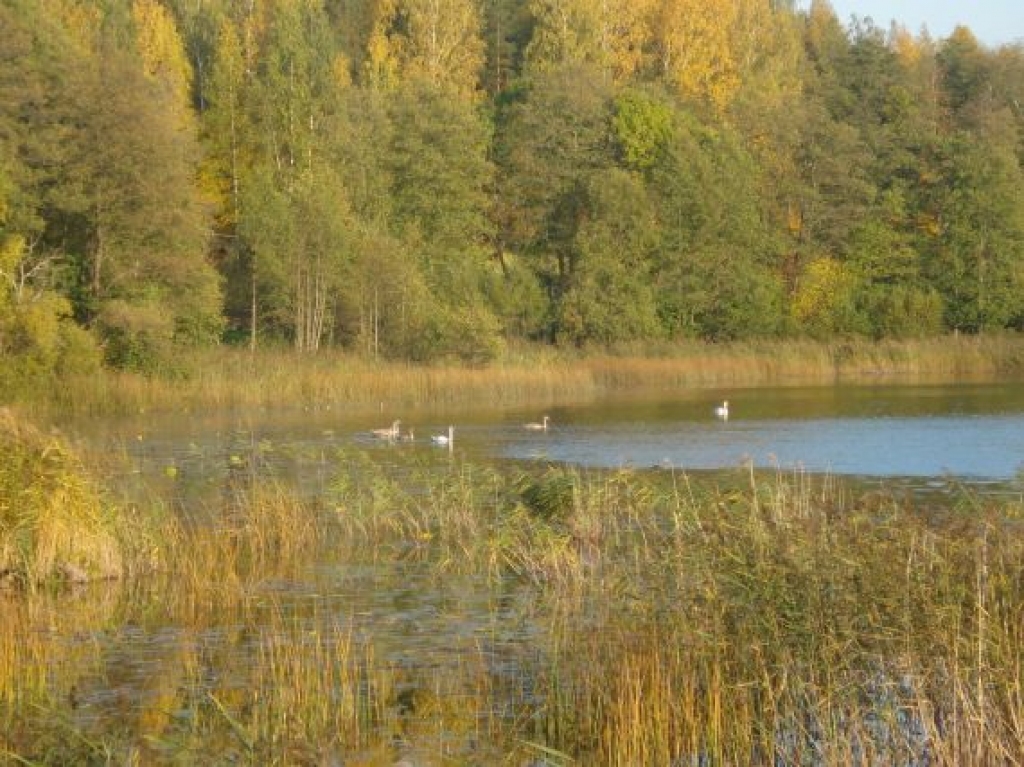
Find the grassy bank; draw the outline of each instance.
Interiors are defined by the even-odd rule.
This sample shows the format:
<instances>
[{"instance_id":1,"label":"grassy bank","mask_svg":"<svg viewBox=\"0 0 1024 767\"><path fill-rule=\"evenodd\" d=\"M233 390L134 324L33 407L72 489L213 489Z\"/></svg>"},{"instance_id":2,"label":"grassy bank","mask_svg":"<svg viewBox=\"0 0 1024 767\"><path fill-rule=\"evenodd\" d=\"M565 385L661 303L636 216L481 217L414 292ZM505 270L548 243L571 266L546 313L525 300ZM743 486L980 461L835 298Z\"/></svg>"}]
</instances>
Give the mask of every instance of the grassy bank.
<instances>
[{"instance_id":1,"label":"grassy bank","mask_svg":"<svg viewBox=\"0 0 1024 767\"><path fill-rule=\"evenodd\" d=\"M241 350L223 349L196 354L174 377L149 377L108 371L98 375L62 380L56 388L39 387L34 401L22 404L50 414L101 414L163 410L201 410L235 408L310 408L377 409L382 402L393 408L492 405L539 405L576 402L615 392L672 388L820 382L891 375L954 379L1024 372L1024 339L1011 336L987 337L962 336L922 341L867 343L772 342L716 345L698 344L590 355L557 353L543 347L509 352L503 360L481 368L379 362L330 352L303 358L290 351L260 351L254 356Z\"/></svg>"},{"instance_id":2,"label":"grassy bank","mask_svg":"<svg viewBox=\"0 0 1024 767\"><path fill-rule=\"evenodd\" d=\"M745 474L710 480L672 472L581 472L539 465L521 467L413 460L398 471L351 447L332 454L336 477L325 494L308 503L251 475L231 478L212 526L162 527L157 542L162 566L143 578L122 579L77 595L39 590L0 598L0 753L13 763L190 763L396 765L529 764L1005 764L1024 760L1024 508L955 493L939 506L797 473ZM465 598L481 593L483 633L454 631L441 652L417 649L410 634L369 623L357 602L345 611L327 600L333 581L317 582L324 572L375 573L370 592L438 591L440 614L416 613L451 629L466 620ZM108 690L131 688L120 670L135 649L160 639L162 651L147 658L144 686L121 699Z\"/></svg>"}]
</instances>

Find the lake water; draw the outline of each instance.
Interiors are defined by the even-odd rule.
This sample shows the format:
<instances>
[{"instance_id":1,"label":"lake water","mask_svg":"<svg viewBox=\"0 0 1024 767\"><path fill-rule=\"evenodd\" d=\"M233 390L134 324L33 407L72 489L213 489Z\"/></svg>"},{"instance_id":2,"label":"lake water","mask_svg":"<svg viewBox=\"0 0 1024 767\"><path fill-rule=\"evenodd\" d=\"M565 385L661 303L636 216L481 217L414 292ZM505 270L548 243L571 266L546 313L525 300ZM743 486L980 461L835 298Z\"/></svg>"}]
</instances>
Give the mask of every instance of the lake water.
<instances>
[{"instance_id":1,"label":"lake water","mask_svg":"<svg viewBox=\"0 0 1024 767\"><path fill-rule=\"evenodd\" d=\"M729 420L714 417L715 401L688 400L641 404L627 403L568 410L558 414L567 420L539 439L518 439L505 447L505 454L517 457L544 456L552 460L591 466L671 466L687 469L717 469L752 463L758 467L802 468L814 472L879 477L928 477L951 476L968 480L1007 480L1017 477L1024 466L1024 386L1008 384L960 386L899 386L762 389L724 393L729 400Z\"/></svg>"},{"instance_id":2,"label":"lake water","mask_svg":"<svg viewBox=\"0 0 1024 767\"><path fill-rule=\"evenodd\" d=\"M953 478L969 482L1019 484L1024 468L1024 382L914 385L900 384L813 386L670 392L553 408L544 411L506 410L382 412L378 417L323 411L141 417L84 426L92 446L126 451L141 474L160 474L173 465L175 476L215 476L254 453L267 466L285 467L313 485L330 480L327 452L343 449L390 451L421 452L426 461L449 452L432 444L429 437L455 425L454 454L483 459L545 460L587 467L671 467L682 470L732 469L743 465L924 482ZM415 441L393 443L373 438L371 429L389 425L394 417L415 430ZM530 432L522 424L549 414L552 422L547 432ZM715 417L713 408L725 398L731 403L727 422Z\"/></svg>"}]
</instances>

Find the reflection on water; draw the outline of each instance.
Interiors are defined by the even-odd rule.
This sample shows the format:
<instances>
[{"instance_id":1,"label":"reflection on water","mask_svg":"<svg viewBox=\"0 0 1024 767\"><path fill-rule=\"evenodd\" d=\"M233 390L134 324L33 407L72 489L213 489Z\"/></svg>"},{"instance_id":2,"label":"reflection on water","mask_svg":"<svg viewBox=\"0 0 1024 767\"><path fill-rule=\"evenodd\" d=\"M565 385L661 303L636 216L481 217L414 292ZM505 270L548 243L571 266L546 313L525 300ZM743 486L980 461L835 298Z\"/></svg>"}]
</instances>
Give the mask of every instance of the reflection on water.
<instances>
[{"instance_id":1,"label":"reflection on water","mask_svg":"<svg viewBox=\"0 0 1024 767\"><path fill-rule=\"evenodd\" d=\"M1024 465L1024 385L1001 385L834 387L766 389L725 392L731 407L727 422L714 417L715 398L683 398L654 402L626 402L576 410L566 409L562 425L539 439L513 441L505 445L504 455L518 458L540 457L588 466L676 467L683 469L720 469L750 463L758 467L804 468L809 471L876 477L958 478L966 480L1012 480Z\"/></svg>"},{"instance_id":2,"label":"reflection on water","mask_svg":"<svg viewBox=\"0 0 1024 767\"><path fill-rule=\"evenodd\" d=\"M233 689L242 694L262 648L296 637L315 638L332 646L344 640L359 649L352 655L373 658L374 669L394 671L396 687L415 686L422 677L458 669L470 655L493 673L513 679L523 678L522 657L537 637L537 628L528 620L536 592L514 579L435 578L433 564L345 564L319 560L303 575L259 583L243 610L236 607L208 615L197 625L192 614L175 605L159 605L136 601L117 584L100 584L77 589L73 594L44 603L41 633L52 645L47 651L67 688L74 690L76 719L79 723L151 716L194 704L196 696ZM0 615L15 620L18 602L0 603Z\"/></svg>"}]
</instances>

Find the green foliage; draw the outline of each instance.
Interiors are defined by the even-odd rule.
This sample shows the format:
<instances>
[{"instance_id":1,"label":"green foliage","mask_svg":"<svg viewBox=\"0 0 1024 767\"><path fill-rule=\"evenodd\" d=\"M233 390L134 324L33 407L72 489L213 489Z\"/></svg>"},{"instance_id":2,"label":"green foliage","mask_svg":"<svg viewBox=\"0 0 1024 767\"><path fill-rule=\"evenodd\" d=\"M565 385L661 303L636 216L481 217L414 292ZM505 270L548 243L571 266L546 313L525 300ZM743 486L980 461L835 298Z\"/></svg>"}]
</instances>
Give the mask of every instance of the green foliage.
<instances>
[{"instance_id":1,"label":"green foliage","mask_svg":"<svg viewBox=\"0 0 1024 767\"><path fill-rule=\"evenodd\" d=\"M901 285L889 287L876 287L864 290L857 297L858 311L870 324L870 331L873 337L901 339L934 337L941 332L943 317L943 304L941 296L933 289Z\"/></svg>"},{"instance_id":2,"label":"green foliage","mask_svg":"<svg viewBox=\"0 0 1024 767\"><path fill-rule=\"evenodd\" d=\"M946 99L954 111L958 112L964 109L972 100L982 95L988 75L989 58L982 49L973 33L965 27L959 26L941 45L937 55L937 60L941 69Z\"/></svg>"},{"instance_id":3,"label":"green foliage","mask_svg":"<svg viewBox=\"0 0 1024 767\"><path fill-rule=\"evenodd\" d=\"M401 356L424 362L446 359L456 359L473 364L480 364L492 361L498 357L503 348L498 320L484 308L477 306L468 306L464 308L452 308L436 305L436 312L423 317L420 324L412 328L413 332L407 335Z\"/></svg>"},{"instance_id":4,"label":"green foliage","mask_svg":"<svg viewBox=\"0 0 1024 767\"><path fill-rule=\"evenodd\" d=\"M616 99L612 126L626 166L641 171L648 169L654 165L670 140L672 132L672 115L669 107L640 91L626 91Z\"/></svg>"},{"instance_id":5,"label":"green foliage","mask_svg":"<svg viewBox=\"0 0 1024 767\"><path fill-rule=\"evenodd\" d=\"M353 248L347 199L338 178L325 166L301 172L290 178L282 178L272 166L263 165L247 178L239 230L251 248L253 279L261 299L263 331L275 336L279 330L292 339L300 351L316 351L332 326L333 296L340 289L348 274Z\"/></svg>"},{"instance_id":6,"label":"green foliage","mask_svg":"<svg viewBox=\"0 0 1024 767\"><path fill-rule=\"evenodd\" d=\"M492 169L487 154L489 143L489 126L472 104L457 98L448 91L419 86L400 90L394 95L391 107L392 137L385 168L391 181L392 231L419 254L420 265L428 284L440 300L447 302L450 294L458 295L458 302L472 301L486 260L485 242L490 238L491 228L487 215Z\"/></svg>"},{"instance_id":7,"label":"green foliage","mask_svg":"<svg viewBox=\"0 0 1024 767\"><path fill-rule=\"evenodd\" d=\"M562 292L556 309L555 330L557 338L576 345L591 343L605 345L659 336L659 328L655 302L648 271L656 241L654 223L642 184L632 174L619 170L612 170L602 173L595 173L588 181L581 197L580 222L569 244L569 266L561 286Z\"/></svg>"},{"instance_id":8,"label":"green foliage","mask_svg":"<svg viewBox=\"0 0 1024 767\"><path fill-rule=\"evenodd\" d=\"M566 66L536 75L518 85L515 98L504 105L498 116L494 152L499 169L499 198L497 214L504 240L514 250L534 259L533 269L545 282L563 276L567 265L564 256L566 233L572 230L571 214L576 210L573 199L590 172L614 166L614 153L609 128L613 91L599 69L582 66Z\"/></svg>"},{"instance_id":9,"label":"green foliage","mask_svg":"<svg viewBox=\"0 0 1024 767\"><path fill-rule=\"evenodd\" d=\"M150 374L172 369L175 354L173 345L174 325L172 318L168 317L158 302L137 303L120 300L106 302L96 321L105 339L105 353L107 362L115 367Z\"/></svg>"},{"instance_id":10,"label":"green foliage","mask_svg":"<svg viewBox=\"0 0 1024 767\"><path fill-rule=\"evenodd\" d=\"M484 289L488 303L502 323L504 335L511 338L536 339L545 337L548 302L541 283L526 261L514 254L503 252L500 256L500 271L485 282Z\"/></svg>"},{"instance_id":11,"label":"green foliage","mask_svg":"<svg viewBox=\"0 0 1024 767\"><path fill-rule=\"evenodd\" d=\"M724 339L773 335L782 323L779 278L770 271L769 262L775 247L758 199L761 172L754 158L743 147L740 137L732 131L715 129L698 121L693 115L679 111L674 139L661 161L650 171L650 183L659 209L660 239L652 270L658 293L658 310L667 333L672 336Z\"/></svg>"},{"instance_id":12,"label":"green foliage","mask_svg":"<svg viewBox=\"0 0 1024 767\"><path fill-rule=\"evenodd\" d=\"M848 319L849 330L858 329L876 338L911 338L933 336L941 332L943 307L941 296L934 288L923 286L919 257L904 235L886 223L890 216L883 217L883 210L877 218L864 223L854 232L848 251L848 266L856 283L852 299L857 309L849 314L857 319L851 324Z\"/></svg>"},{"instance_id":13,"label":"green foliage","mask_svg":"<svg viewBox=\"0 0 1024 767\"><path fill-rule=\"evenodd\" d=\"M927 252L926 272L944 299L947 326L973 333L1005 327L1024 310L1024 203L1019 190L1024 187L1024 173L1011 145L1000 134L992 135L985 132L959 134L950 145L946 178L946 191L941 208L946 224Z\"/></svg>"},{"instance_id":14,"label":"green foliage","mask_svg":"<svg viewBox=\"0 0 1024 767\"><path fill-rule=\"evenodd\" d=\"M8 288L0 319L6 384L90 367L97 356L87 333L102 343L107 364L152 372L179 369L191 348L217 343L229 325L233 339L282 341L310 355L329 345L392 358L489 360L519 339L584 346L689 338L717 340L788 334L908 337L951 331L985 332L1024 327L1024 139L1024 53L1018 45L990 51L963 27L939 42L857 19L847 28L826 3L739 3L647 2L450 2L230 2L20 0L0 5L0 237Z\"/></svg>"}]
</instances>

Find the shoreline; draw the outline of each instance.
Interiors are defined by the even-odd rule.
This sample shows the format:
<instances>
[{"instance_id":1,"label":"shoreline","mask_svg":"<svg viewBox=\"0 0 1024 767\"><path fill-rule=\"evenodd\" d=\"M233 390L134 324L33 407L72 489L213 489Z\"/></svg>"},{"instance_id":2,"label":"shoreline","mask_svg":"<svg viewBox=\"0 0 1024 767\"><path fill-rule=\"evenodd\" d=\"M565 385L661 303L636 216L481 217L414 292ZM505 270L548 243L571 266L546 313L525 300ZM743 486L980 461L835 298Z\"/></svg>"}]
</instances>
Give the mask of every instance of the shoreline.
<instances>
[{"instance_id":1,"label":"shoreline","mask_svg":"<svg viewBox=\"0 0 1024 767\"><path fill-rule=\"evenodd\" d=\"M30 400L12 404L36 417L97 416L136 413L260 409L328 409L366 413L378 410L382 403L407 409L481 406L549 406L641 392L677 389L742 388L892 381L933 382L1011 380L1024 375L1024 337L1003 335L974 337L959 336L918 341L822 343L803 341L721 344L696 344L616 353L570 354L545 347L511 350L502 360L485 366L448 365L377 361L340 353L300 356L290 350L245 351L223 348L196 353L185 371L160 377L113 371L39 386Z\"/></svg>"}]
</instances>

